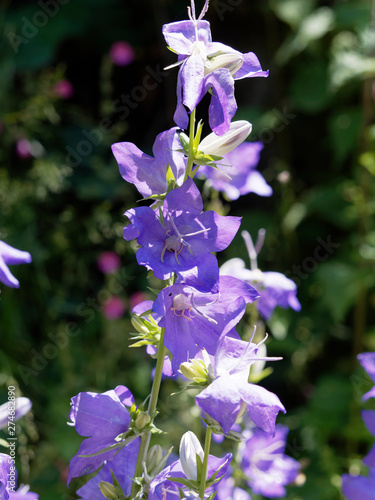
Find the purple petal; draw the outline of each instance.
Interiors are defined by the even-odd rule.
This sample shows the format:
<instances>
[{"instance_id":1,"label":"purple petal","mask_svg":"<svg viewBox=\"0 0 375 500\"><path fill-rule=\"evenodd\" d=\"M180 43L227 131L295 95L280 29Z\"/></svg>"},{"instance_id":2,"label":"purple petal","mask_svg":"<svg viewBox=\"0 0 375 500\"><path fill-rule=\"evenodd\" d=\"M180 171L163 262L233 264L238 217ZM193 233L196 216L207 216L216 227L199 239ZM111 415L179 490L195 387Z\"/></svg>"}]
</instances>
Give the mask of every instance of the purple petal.
<instances>
[{"instance_id":1,"label":"purple petal","mask_svg":"<svg viewBox=\"0 0 375 500\"><path fill-rule=\"evenodd\" d=\"M180 69L182 88L183 86L183 104L193 111L196 107L201 99L204 77L204 61L199 54L193 54L184 61Z\"/></svg>"},{"instance_id":2,"label":"purple petal","mask_svg":"<svg viewBox=\"0 0 375 500\"><path fill-rule=\"evenodd\" d=\"M237 106L234 94L234 80L230 73L230 71L224 68L220 68L207 76L205 80L204 89L205 94L212 86L212 95L209 110L209 123L211 128L217 135L221 135L228 131L230 126L230 123L237 110Z\"/></svg>"},{"instance_id":3,"label":"purple petal","mask_svg":"<svg viewBox=\"0 0 375 500\"><path fill-rule=\"evenodd\" d=\"M367 353L362 353L357 356L358 359L361 365L366 371L374 383L375 383L375 352L365 352Z\"/></svg>"},{"instance_id":4,"label":"purple petal","mask_svg":"<svg viewBox=\"0 0 375 500\"><path fill-rule=\"evenodd\" d=\"M351 476L345 473L342 477L342 490L347 500L374 500L375 496L375 476L373 473L370 477L360 476Z\"/></svg>"},{"instance_id":5,"label":"purple petal","mask_svg":"<svg viewBox=\"0 0 375 500\"><path fill-rule=\"evenodd\" d=\"M17 249L9 245L2 241L0 241L0 255L3 259L6 264L10 265L14 265L26 263L30 263L32 260L30 253L23 251Z\"/></svg>"},{"instance_id":6,"label":"purple petal","mask_svg":"<svg viewBox=\"0 0 375 500\"><path fill-rule=\"evenodd\" d=\"M361 413L362 418L367 428L371 434L375 437L375 410L363 410Z\"/></svg>"},{"instance_id":7,"label":"purple petal","mask_svg":"<svg viewBox=\"0 0 375 500\"><path fill-rule=\"evenodd\" d=\"M237 80L250 77L268 77L269 71L263 71L261 67L260 63L257 57L253 52L249 52L242 55L244 60L243 64L239 70L238 70L234 76L234 79Z\"/></svg>"},{"instance_id":8,"label":"purple petal","mask_svg":"<svg viewBox=\"0 0 375 500\"><path fill-rule=\"evenodd\" d=\"M187 212L194 217L198 216L203 210L203 202L199 190L192 179L188 178L183 184L182 186L169 192L166 197L164 203L164 213L170 212L174 212L177 214Z\"/></svg>"},{"instance_id":9,"label":"purple petal","mask_svg":"<svg viewBox=\"0 0 375 500\"><path fill-rule=\"evenodd\" d=\"M375 444L374 444L369 453L363 458L363 462L366 466L371 467L375 469Z\"/></svg>"},{"instance_id":10,"label":"purple petal","mask_svg":"<svg viewBox=\"0 0 375 500\"><path fill-rule=\"evenodd\" d=\"M189 55L191 52L191 47L194 42L196 42L196 35L194 25L192 21L185 20L164 25L162 29L163 34L168 46L178 54L185 55ZM198 40L206 45L211 42L210 22L201 19L198 23Z\"/></svg>"}]
</instances>

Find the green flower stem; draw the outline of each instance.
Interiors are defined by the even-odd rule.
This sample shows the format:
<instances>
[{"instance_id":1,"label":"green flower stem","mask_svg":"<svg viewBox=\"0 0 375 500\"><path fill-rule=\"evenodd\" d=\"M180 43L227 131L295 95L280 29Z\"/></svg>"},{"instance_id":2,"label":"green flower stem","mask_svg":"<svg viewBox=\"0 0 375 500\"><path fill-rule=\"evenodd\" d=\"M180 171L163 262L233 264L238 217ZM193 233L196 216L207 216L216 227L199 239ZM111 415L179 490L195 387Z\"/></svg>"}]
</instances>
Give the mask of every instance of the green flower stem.
<instances>
[{"instance_id":1,"label":"green flower stem","mask_svg":"<svg viewBox=\"0 0 375 500\"><path fill-rule=\"evenodd\" d=\"M164 327L161 331L158 349L157 361L148 410L148 414L151 415L156 411L162 376L162 373L166 349L164 345L164 335L165 331ZM134 477L139 477L142 475L143 467L143 462L145 462L151 438L151 432L144 432L141 438L141 442L136 465ZM138 484L134 483L133 484L130 498L132 499L136 496L138 488Z\"/></svg>"},{"instance_id":2,"label":"green flower stem","mask_svg":"<svg viewBox=\"0 0 375 500\"><path fill-rule=\"evenodd\" d=\"M211 443L212 432L210 427L207 427L206 430L205 446L204 451L204 457L202 471L201 482L199 491L199 495L201 499L202 500L204 500L205 491L206 489L206 481L207 477L208 465L209 454Z\"/></svg>"},{"instance_id":3,"label":"green flower stem","mask_svg":"<svg viewBox=\"0 0 375 500\"><path fill-rule=\"evenodd\" d=\"M194 163L194 149L193 145L194 141L195 131L196 109L194 109L191 114L190 117L189 143L189 152L187 166L184 181L185 181L190 177L191 177L192 168Z\"/></svg>"}]
</instances>

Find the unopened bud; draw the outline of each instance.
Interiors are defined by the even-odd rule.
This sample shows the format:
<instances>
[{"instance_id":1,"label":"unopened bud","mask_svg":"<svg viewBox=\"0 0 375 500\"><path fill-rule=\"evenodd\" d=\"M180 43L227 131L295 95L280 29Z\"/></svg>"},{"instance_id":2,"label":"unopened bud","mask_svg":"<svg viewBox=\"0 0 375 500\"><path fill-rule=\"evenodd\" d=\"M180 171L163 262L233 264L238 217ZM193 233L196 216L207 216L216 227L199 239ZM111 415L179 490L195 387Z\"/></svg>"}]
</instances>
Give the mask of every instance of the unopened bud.
<instances>
[{"instance_id":1,"label":"unopened bud","mask_svg":"<svg viewBox=\"0 0 375 500\"><path fill-rule=\"evenodd\" d=\"M162 449L160 445L155 445L150 448L150 449L147 455L146 462L147 470L150 475L153 475L153 473L157 468L163 457Z\"/></svg>"},{"instance_id":2,"label":"unopened bud","mask_svg":"<svg viewBox=\"0 0 375 500\"><path fill-rule=\"evenodd\" d=\"M240 120L231 123L228 131L224 134L219 136L214 133L212 133L203 139L199 145L199 150L206 155L213 155L222 157L234 149L246 139L251 132L252 126L250 123L244 120Z\"/></svg>"},{"instance_id":3,"label":"unopened bud","mask_svg":"<svg viewBox=\"0 0 375 500\"><path fill-rule=\"evenodd\" d=\"M183 362L180 366L179 370L187 379L195 382L196 383L204 383L208 381L208 373L203 361L201 360L195 360L191 362Z\"/></svg>"},{"instance_id":4,"label":"unopened bud","mask_svg":"<svg viewBox=\"0 0 375 500\"><path fill-rule=\"evenodd\" d=\"M225 54L220 54L207 60L205 64L205 76L220 68L225 68L229 70L232 75L233 75L242 67L243 63L243 58L241 54L233 53L227 53Z\"/></svg>"},{"instance_id":5,"label":"unopened bud","mask_svg":"<svg viewBox=\"0 0 375 500\"><path fill-rule=\"evenodd\" d=\"M101 481L99 484L99 488L103 496L108 500L120 500L124 498L125 498L122 491L117 487L110 483L106 481Z\"/></svg>"},{"instance_id":6,"label":"unopened bud","mask_svg":"<svg viewBox=\"0 0 375 500\"><path fill-rule=\"evenodd\" d=\"M135 420L135 426L140 430L147 426L150 423L151 419L151 418L148 413L141 411L140 411L137 416Z\"/></svg>"},{"instance_id":7,"label":"unopened bud","mask_svg":"<svg viewBox=\"0 0 375 500\"><path fill-rule=\"evenodd\" d=\"M198 439L192 431L187 431L182 437L180 444L180 460L182 468L185 474L187 479L197 481L197 454L203 462L204 458L204 452L202 447Z\"/></svg>"},{"instance_id":8,"label":"unopened bud","mask_svg":"<svg viewBox=\"0 0 375 500\"><path fill-rule=\"evenodd\" d=\"M131 318L131 322L134 328L140 333L144 334L148 334L149 333L149 329L147 326L147 322L138 316L137 315L133 315Z\"/></svg>"}]
</instances>

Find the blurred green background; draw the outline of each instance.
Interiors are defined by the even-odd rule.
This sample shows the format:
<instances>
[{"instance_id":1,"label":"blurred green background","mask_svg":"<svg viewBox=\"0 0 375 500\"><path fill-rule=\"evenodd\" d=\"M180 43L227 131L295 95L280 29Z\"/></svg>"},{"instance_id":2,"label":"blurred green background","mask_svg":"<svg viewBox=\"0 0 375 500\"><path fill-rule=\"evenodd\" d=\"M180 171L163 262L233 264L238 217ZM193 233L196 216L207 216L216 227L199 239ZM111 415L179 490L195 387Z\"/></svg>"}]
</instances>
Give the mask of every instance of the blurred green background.
<instances>
[{"instance_id":1,"label":"blurred green background","mask_svg":"<svg viewBox=\"0 0 375 500\"><path fill-rule=\"evenodd\" d=\"M162 24L186 18L186 0L75 0L0 1L0 23L3 34L0 46L0 239L33 255L33 263L12 269L22 285L18 291L0 285L0 403L5 402L7 385L13 384L34 403L33 411L19 423L19 477L47 500L77 498L65 486L68 464L81 440L67 424L70 398L83 390L102 392L122 383L130 387L139 402L147 396L152 362L142 350L129 350L130 304L137 300L137 291L150 295L145 269L136 264L134 246L122 240L123 212L136 204L140 194L120 176L109 146L116 141L130 141L149 154L156 134L174 125L176 70L163 71L175 58L166 48L161 32ZM273 337L268 346L270 354L284 357L264 384L279 395L289 412L279 420L290 426L289 454L302 462L305 484L289 488L287 499L332 500L340 498L340 477L343 472L362 473L361 459L372 441L360 418L361 395L372 386L356 362L356 353L375 349L375 227L374 223L375 125L374 121L375 71L375 7L370 1L258 0L213 0L206 18L211 22L213 38L243 52L254 51L270 74L268 79L250 79L236 82L237 119L247 119L254 125L251 138L265 143L259 168L275 192L269 199L248 195L231 204L230 214L243 216L242 227L255 236L261 226L268 232L259 263L261 269L283 272L297 283L302 312L278 310L266 327ZM168 395L177 389L172 381L165 382L159 427L171 429L175 444L189 423L191 399L184 394L181 403ZM121 257L121 267L110 275L98 269L98 256L112 250ZM113 62L113 44L121 40L130 44L128 64L121 66ZM219 259L221 263L231 257L248 258L240 235ZM219 209L230 211L226 200L219 198Z\"/></svg>"}]
</instances>

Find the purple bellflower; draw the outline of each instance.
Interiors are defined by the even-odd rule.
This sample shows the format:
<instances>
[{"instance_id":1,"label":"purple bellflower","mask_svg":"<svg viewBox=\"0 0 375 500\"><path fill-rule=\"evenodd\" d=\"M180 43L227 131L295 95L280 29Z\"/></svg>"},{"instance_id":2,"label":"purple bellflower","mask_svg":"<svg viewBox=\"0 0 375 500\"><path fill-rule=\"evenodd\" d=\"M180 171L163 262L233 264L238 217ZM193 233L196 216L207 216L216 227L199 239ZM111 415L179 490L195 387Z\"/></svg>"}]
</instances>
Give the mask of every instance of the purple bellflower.
<instances>
[{"instance_id":1,"label":"purple bellflower","mask_svg":"<svg viewBox=\"0 0 375 500\"><path fill-rule=\"evenodd\" d=\"M175 273L188 285L192 286L201 291L217 291L218 287L219 271L216 257L211 253L223 250L231 243L240 225L240 217L221 216L212 211L203 211L203 202L198 189L190 177L181 187L168 192L163 204L162 215L158 217L151 207L140 207L129 210L125 213L132 223L124 229L124 238L128 241L137 238L137 242L141 246L136 255L138 263L152 270L157 278L164 280L169 278Z\"/></svg>"},{"instance_id":2,"label":"purple bellflower","mask_svg":"<svg viewBox=\"0 0 375 500\"><path fill-rule=\"evenodd\" d=\"M218 500L229 500L227 499L236 500L251 500L251 496L246 491L241 488L235 486L235 481L233 477L231 477L231 472L232 471L228 470L227 474L219 484L217 489L217 493L215 498Z\"/></svg>"},{"instance_id":3,"label":"purple bellflower","mask_svg":"<svg viewBox=\"0 0 375 500\"><path fill-rule=\"evenodd\" d=\"M17 472L15 467L13 458L8 455L0 453L0 500L38 500L39 495L29 491L29 485L21 485L16 491L17 476Z\"/></svg>"},{"instance_id":4,"label":"purple bellflower","mask_svg":"<svg viewBox=\"0 0 375 500\"><path fill-rule=\"evenodd\" d=\"M345 496L347 500L375 500L375 469L371 468L370 471L369 477L363 476L352 476L348 474L344 474L342 477L342 491Z\"/></svg>"},{"instance_id":5,"label":"purple bellflower","mask_svg":"<svg viewBox=\"0 0 375 500\"><path fill-rule=\"evenodd\" d=\"M139 439L137 439L130 443L119 451L112 460L106 461L100 471L83 486L76 491L82 500L103 500L104 497L99 488L99 483L104 481L112 484L112 473L114 474L125 496L130 496L132 484L132 479L134 476L139 449Z\"/></svg>"},{"instance_id":6,"label":"purple bellflower","mask_svg":"<svg viewBox=\"0 0 375 500\"><path fill-rule=\"evenodd\" d=\"M260 196L272 196L272 189L266 182L262 175L255 169L259 161L260 153L264 145L260 142L244 142L235 149L224 156L217 164L218 169L207 166L200 166L198 173L198 177L207 179L207 183L217 191L224 192L230 200L236 200L242 195L250 193L254 193Z\"/></svg>"},{"instance_id":7,"label":"purple bellflower","mask_svg":"<svg viewBox=\"0 0 375 500\"><path fill-rule=\"evenodd\" d=\"M183 490L185 499L199 499L195 491L190 491L194 488L188 488L186 482L191 481L193 486L199 478L197 476L197 454L203 463L204 452L196 436L190 430L181 438L180 449L180 459L174 462L169 466L164 469L154 478L150 484L148 500L173 500L180 498L179 491L179 487ZM217 472L216 479L222 478L226 473L233 455L229 453L220 459L209 454L207 473L207 481ZM207 497L211 494L217 485L206 488ZM183 482L170 481L171 478L176 479L180 478Z\"/></svg>"},{"instance_id":8,"label":"purple bellflower","mask_svg":"<svg viewBox=\"0 0 375 500\"><path fill-rule=\"evenodd\" d=\"M260 494L268 498L284 497L286 495L285 486L289 484L295 480L300 470L300 466L299 462L284 454L286 444L286 440L289 430L286 426L276 425L276 432L274 437L258 428L254 429L250 438L245 442L241 452L242 458L242 470L247 477L247 481L252 490L256 494Z\"/></svg>"},{"instance_id":9,"label":"purple bellflower","mask_svg":"<svg viewBox=\"0 0 375 500\"><path fill-rule=\"evenodd\" d=\"M251 270L247 269L243 259L235 258L229 260L220 267L220 274L235 276L249 283L258 290L260 297L256 303L256 306L261 315L267 320L272 316L274 309L278 306L285 308L291 308L297 311L301 310L301 305L296 297L297 287L294 282L282 274L277 272L263 272L258 269L257 264L257 256L264 241L265 231L261 230L261 242L254 246L248 231L242 231L242 235L245 241L249 254L251 265Z\"/></svg>"},{"instance_id":10,"label":"purple bellflower","mask_svg":"<svg viewBox=\"0 0 375 500\"><path fill-rule=\"evenodd\" d=\"M212 95L209 110L209 122L212 130L219 135L225 133L229 128L230 122L237 110L237 106L234 95L234 80L257 76L268 77L268 71L263 71L257 57L252 52L243 54L221 43L212 42L210 24L202 19L208 8L208 0L207 0L198 19L196 19L194 0L192 3L192 9L188 9L190 20L171 23L163 26L163 34L169 48L178 55L178 65L180 65L177 82L177 106L174 118L176 124L181 128L186 129L188 125L188 115L184 106L193 111L208 91L212 88Z\"/></svg>"},{"instance_id":11,"label":"purple bellflower","mask_svg":"<svg viewBox=\"0 0 375 500\"><path fill-rule=\"evenodd\" d=\"M259 385L248 383L250 365L257 361L270 360L277 360L281 358L265 358L258 356L258 345L248 342L229 337L223 337L219 344L215 355L207 369L212 381L203 391L196 396L196 404L212 418L220 424L226 436L238 417L247 409L250 418L256 425L271 435L275 435L275 421L279 411L286 412L284 407L277 396Z\"/></svg>"},{"instance_id":12,"label":"purple bellflower","mask_svg":"<svg viewBox=\"0 0 375 500\"><path fill-rule=\"evenodd\" d=\"M133 396L125 386L118 386L114 389L100 394L89 392L82 392L71 399L71 410L69 416L78 434L87 438L82 443L77 453L70 461L68 483L74 478L95 472L105 461L111 461L119 452L119 447L113 446L120 443L116 438L129 430L131 419L128 409L134 402ZM129 443L124 448L128 449ZM110 446L114 447L108 450Z\"/></svg>"},{"instance_id":13,"label":"purple bellflower","mask_svg":"<svg viewBox=\"0 0 375 500\"><path fill-rule=\"evenodd\" d=\"M160 134L156 138L153 148L154 158L140 151L133 143L128 142L116 143L112 145L112 151L119 165L119 169L122 176L126 181L135 185L138 190L145 198L155 195L166 193L167 189L167 167L169 164L177 184L181 185L183 181L186 168L186 159L183 153L179 151L181 147L177 132L177 126Z\"/></svg>"},{"instance_id":14,"label":"purple bellflower","mask_svg":"<svg viewBox=\"0 0 375 500\"><path fill-rule=\"evenodd\" d=\"M32 402L28 398L24 397L19 397L14 400L14 421L18 420L29 412L32 406ZM12 414L10 413L11 405L11 401L0 406L0 429L6 428L8 424L8 417Z\"/></svg>"},{"instance_id":15,"label":"purple bellflower","mask_svg":"<svg viewBox=\"0 0 375 500\"><path fill-rule=\"evenodd\" d=\"M31 256L28 252L22 251L12 247L4 242L0 240L0 282L4 283L6 286L14 288L19 288L19 281L13 276L8 267L8 265L16 265L24 263L30 263L32 260Z\"/></svg>"},{"instance_id":16,"label":"purple bellflower","mask_svg":"<svg viewBox=\"0 0 375 500\"><path fill-rule=\"evenodd\" d=\"M152 309L162 318L158 325L165 328L164 344L172 354L172 367L174 372L178 369L181 363L193 358L200 349L205 348L209 354L214 355L220 337L223 333L238 337L233 327L241 318L245 311L247 303L252 302L259 296L255 289L241 280L228 276L221 276L219 282L219 293L203 293L183 284L176 284L162 290L155 301Z\"/></svg>"},{"instance_id":17,"label":"purple bellflower","mask_svg":"<svg viewBox=\"0 0 375 500\"><path fill-rule=\"evenodd\" d=\"M375 352L368 352L366 353L360 353L357 357L361 365L366 371L370 377L373 383L375 384ZM375 398L375 386L373 388L364 395L363 394L362 400L365 401L371 398Z\"/></svg>"}]
</instances>

